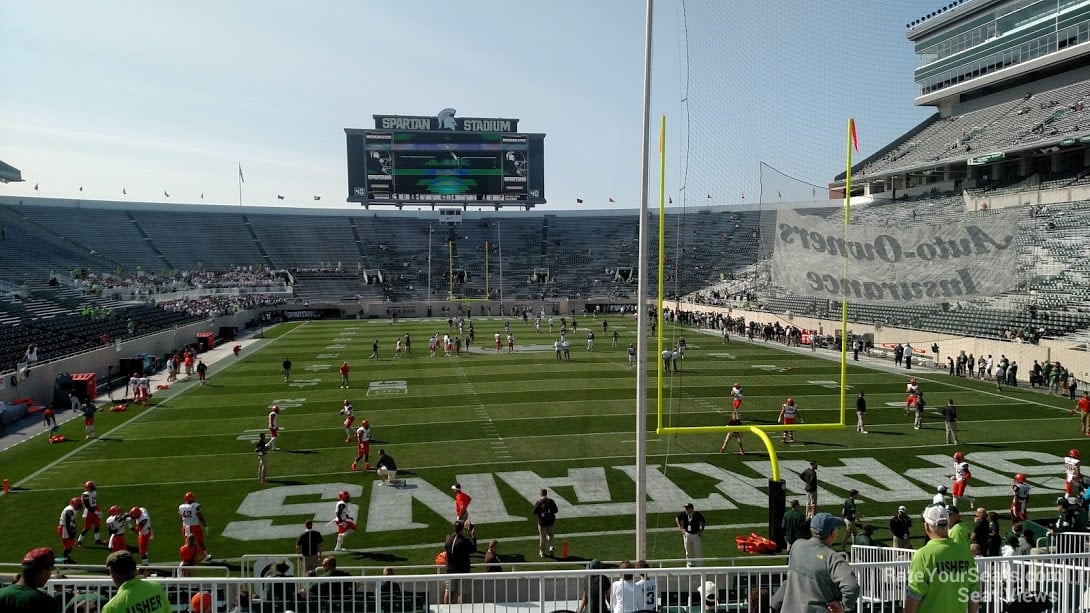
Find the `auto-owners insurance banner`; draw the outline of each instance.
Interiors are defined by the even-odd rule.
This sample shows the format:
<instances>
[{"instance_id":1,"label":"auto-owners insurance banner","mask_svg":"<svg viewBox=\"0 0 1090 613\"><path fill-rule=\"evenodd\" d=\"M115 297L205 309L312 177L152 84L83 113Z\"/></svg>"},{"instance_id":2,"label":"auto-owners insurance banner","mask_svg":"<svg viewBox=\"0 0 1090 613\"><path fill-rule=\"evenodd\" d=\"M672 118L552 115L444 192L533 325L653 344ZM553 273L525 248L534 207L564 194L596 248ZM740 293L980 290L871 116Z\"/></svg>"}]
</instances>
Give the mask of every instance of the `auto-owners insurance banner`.
<instances>
[{"instance_id":1,"label":"auto-owners insurance banner","mask_svg":"<svg viewBox=\"0 0 1090 613\"><path fill-rule=\"evenodd\" d=\"M1017 247L1017 216L1011 213L1001 213L933 226L883 227L849 225L846 241L843 223L818 217L806 216L787 209L778 211L772 263L773 282L796 295L874 304L927 304L969 300L994 295L1011 289L1018 284Z\"/></svg>"}]
</instances>

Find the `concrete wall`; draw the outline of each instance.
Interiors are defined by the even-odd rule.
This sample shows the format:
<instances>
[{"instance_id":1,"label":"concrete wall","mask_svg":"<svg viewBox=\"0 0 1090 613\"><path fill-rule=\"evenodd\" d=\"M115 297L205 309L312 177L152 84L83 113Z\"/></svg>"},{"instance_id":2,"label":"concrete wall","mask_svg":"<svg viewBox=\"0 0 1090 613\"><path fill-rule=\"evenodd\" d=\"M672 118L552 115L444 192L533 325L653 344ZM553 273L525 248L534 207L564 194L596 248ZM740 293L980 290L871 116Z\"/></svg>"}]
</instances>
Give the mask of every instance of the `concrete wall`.
<instances>
[{"instance_id":1,"label":"concrete wall","mask_svg":"<svg viewBox=\"0 0 1090 613\"><path fill-rule=\"evenodd\" d=\"M255 316L251 313L206 320L151 334L141 336L128 340L123 339L96 349L61 359L38 363L31 367L27 378L19 381L17 387L11 386L12 371L3 375L4 386L0 393L0 401L10 401L16 398L32 397L39 402L48 403L52 397L54 382L58 373L95 373L100 384L105 382L108 375L119 378L119 359L143 353L161 354L196 341L196 333L201 332L218 333L220 326L233 326L240 317L243 323Z\"/></svg>"}]
</instances>

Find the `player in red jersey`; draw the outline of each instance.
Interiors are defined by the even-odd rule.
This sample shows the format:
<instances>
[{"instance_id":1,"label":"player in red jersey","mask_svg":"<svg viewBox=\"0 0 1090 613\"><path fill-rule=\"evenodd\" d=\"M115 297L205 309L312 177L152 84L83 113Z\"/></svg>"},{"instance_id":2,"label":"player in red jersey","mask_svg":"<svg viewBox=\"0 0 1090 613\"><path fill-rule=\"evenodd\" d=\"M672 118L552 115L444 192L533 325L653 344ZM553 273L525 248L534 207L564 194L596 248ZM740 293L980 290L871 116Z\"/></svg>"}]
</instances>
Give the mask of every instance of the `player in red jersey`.
<instances>
[{"instance_id":1,"label":"player in red jersey","mask_svg":"<svg viewBox=\"0 0 1090 613\"><path fill-rule=\"evenodd\" d=\"M339 372L341 377L340 388L343 389L349 389L349 374L351 369L347 361L342 361L342 364L339 368Z\"/></svg>"}]
</instances>

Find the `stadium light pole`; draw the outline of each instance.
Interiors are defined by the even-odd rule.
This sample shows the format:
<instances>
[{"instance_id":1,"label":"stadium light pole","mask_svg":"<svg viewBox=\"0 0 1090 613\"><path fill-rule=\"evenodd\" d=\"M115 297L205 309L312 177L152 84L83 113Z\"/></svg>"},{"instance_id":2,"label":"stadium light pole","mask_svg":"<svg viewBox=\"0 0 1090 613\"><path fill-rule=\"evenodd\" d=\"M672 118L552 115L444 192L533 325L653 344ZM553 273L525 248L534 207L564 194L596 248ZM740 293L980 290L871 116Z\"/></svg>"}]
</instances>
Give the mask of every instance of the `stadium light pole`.
<instances>
[{"instance_id":1,"label":"stadium light pole","mask_svg":"<svg viewBox=\"0 0 1090 613\"><path fill-rule=\"evenodd\" d=\"M501 225L499 220L497 219L496 224L497 236L499 276L499 298L501 309L503 305L503 264L502 241Z\"/></svg>"},{"instance_id":2,"label":"stadium light pole","mask_svg":"<svg viewBox=\"0 0 1090 613\"><path fill-rule=\"evenodd\" d=\"M427 303L430 307L432 300L432 282L431 278L432 270L432 241L433 225L429 221L429 234L428 249L427 266L428 270L427 275Z\"/></svg>"},{"instance_id":3,"label":"stadium light pole","mask_svg":"<svg viewBox=\"0 0 1090 613\"><path fill-rule=\"evenodd\" d=\"M648 277L648 205L650 173L650 121L652 42L653 0L646 0L643 95L642 158L638 261L637 304L637 348L635 460L636 464L635 533L636 542L635 557L640 560L646 559L647 546L646 459L647 376L646 372L647 356L647 286L645 281Z\"/></svg>"}]
</instances>

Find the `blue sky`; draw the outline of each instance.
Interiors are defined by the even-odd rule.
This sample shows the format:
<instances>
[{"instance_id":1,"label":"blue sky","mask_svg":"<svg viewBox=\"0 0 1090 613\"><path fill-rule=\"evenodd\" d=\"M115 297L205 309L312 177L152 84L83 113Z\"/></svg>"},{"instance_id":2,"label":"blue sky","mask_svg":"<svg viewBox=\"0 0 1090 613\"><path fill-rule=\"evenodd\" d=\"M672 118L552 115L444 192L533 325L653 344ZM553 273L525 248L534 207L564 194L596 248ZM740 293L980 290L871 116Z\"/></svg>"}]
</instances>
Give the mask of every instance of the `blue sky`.
<instances>
[{"instance_id":1,"label":"blue sky","mask_svg":"<svg viewBox=\"0 0 1090 613\"><path fill-rule=\"evenodd\" d=\"M5 92L0 101L0 159L22 169L26 183L0 185L0 194L34 196L66 197L96 199L151 201L200 202L238 204L237 163L245 172L244 204L359 207L346 202L344 127L373 128L372 114L432 115L449 105L461 116L520 118L521 131L545 133L547 209L639 207L644 2L636 0L505 2L494 0L443 2L438 0L290 2L275 0L206 1L24 2L0 0L0 51L5 63ZM754 202L761 195L761 161L806 182L824 185L844 166L844 128L849 114L857 117L862 156L874 151L931 113L913 106L912 50L903 25L941 5L931 0L804 2L781 0L659 0L656 5L652 112L668 115L667 194L690 205ZM799 187L765 178L765 196Z\"/></svg>"}]
</instances>

